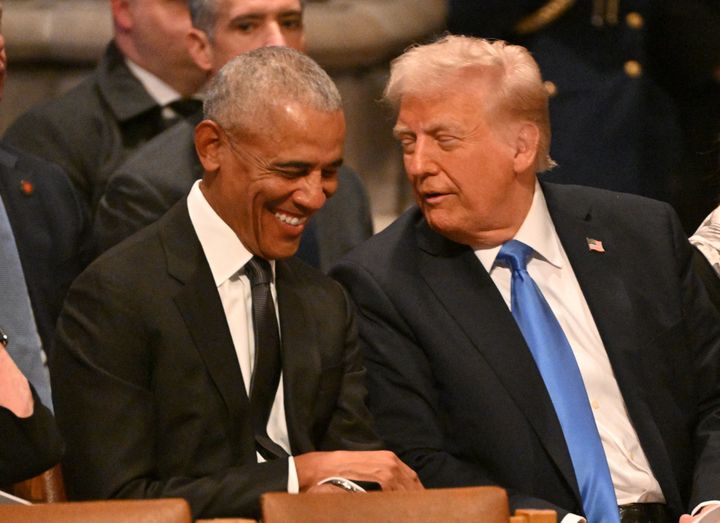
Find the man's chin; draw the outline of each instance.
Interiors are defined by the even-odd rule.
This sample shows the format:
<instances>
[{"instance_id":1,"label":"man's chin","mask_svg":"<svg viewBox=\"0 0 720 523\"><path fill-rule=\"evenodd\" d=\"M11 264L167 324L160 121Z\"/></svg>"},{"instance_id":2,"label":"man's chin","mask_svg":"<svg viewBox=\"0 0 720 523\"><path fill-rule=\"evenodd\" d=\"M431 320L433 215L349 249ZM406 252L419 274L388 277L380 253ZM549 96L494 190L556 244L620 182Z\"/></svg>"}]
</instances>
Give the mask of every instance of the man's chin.
<instances>
[{"instance_id":1,"label":"man's chin","mask_svg":"<svg viewBox=\"0 0 720 523\"><path fill-rule=\"evenodd\" d=\"M266 259L276 260L289 258L295 255L299 248L300 243L299 240L295 242L284 242L280 244L265 246L261 249L262 253L261 256Z\"/></svg>"}]
</instances>

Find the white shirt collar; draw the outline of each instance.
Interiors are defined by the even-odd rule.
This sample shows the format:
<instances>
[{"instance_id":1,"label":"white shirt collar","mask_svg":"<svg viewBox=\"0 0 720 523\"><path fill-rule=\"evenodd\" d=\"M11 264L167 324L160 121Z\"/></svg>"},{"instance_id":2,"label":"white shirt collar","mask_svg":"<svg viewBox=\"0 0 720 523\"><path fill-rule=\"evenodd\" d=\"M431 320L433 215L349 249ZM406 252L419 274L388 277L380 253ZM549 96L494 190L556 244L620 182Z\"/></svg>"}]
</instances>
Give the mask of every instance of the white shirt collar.
<instances>
[{"instance_id":1,"label":"white shirt collar","mask_svg":"<svg viewBox=\"0 0 720 523\"><path fill-rule=\"evenodd\" d=\"M181 98L181 94L161 79L145 69L130 60L126 58L125 60L126 64L132 73L140 82L151 97L156 101L158 105L162 107Z\"/></svg>"},{"instance_id":2,"label":"white shirt collar","mask_svg":"<svg viewBox=\"0 0 720 523\"><path fill-rule=\"evenodd\" d=\"M514 238L533 248L538 255L553 265L559 268L563 267L563 259L561 247L539 182L536 179L533 199L530 208L526 217ZM490 273L501 245L490 248L478 249L474 252L489 273Z\"/></svg>"},{"instance_id":3,"label":"white shirt collar","mask_svg":"<svg viewBox=\"0 0 720 523\"><path fill-rule=\"evenodd\" d=\"M205 198L199 186L200 179L193 184L187 199L188 210L192 224L198 237L212 273L215 284L219 286L237 273L254 255L244 246L235 233L212 208ZM274 276L275 272L275 260L269 260Z\"/></svg>"}]
</instances>

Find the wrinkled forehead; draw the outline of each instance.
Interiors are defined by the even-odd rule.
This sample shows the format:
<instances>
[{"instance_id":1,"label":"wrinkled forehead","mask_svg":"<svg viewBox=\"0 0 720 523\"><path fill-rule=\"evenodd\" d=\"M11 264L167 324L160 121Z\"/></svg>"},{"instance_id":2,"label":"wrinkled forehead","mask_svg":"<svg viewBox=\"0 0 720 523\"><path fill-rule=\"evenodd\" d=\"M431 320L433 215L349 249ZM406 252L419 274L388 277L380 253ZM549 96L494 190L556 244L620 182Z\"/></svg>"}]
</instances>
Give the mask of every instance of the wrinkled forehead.
<instances>
[{"instance_id":1,"label":"wrinkled forehead","mask_svg":"<svg viewBox=\"0 0 720 523\"><path fill-rule=\"evenodd\" d=\"M302 11L303 7L303 3L298 0L219 0L216 5L219 12L238 14L259 14L266 15L271 14L275 15L289 12Z\"/></svg>"}]
</instances>

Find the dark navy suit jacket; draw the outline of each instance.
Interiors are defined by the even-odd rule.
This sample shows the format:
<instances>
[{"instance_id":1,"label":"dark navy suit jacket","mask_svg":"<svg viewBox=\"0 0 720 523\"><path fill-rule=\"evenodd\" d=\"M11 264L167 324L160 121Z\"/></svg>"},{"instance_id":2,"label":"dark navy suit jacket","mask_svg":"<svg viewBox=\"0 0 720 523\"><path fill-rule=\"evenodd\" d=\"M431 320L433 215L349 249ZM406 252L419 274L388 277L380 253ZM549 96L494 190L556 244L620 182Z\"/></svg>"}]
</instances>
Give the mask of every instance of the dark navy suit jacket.
<instances>
[{"instance_id":1,"label":"dark navy suit jacket","mask_svg":"<svg viewBox=\"0 0 720 523\"><path fill-rule=\"evenodd\" d=\"M18 249L39 333L46 353L51 350L55 326L67 289L86 263L85 254L86 220L70 183L61 169L55 165L23 153L0 141L0 193L6 208Z\"/></svg>"},{"instance_id":2,"label":"dark navy suit jacket","mask_svg":"<svg viewBox=\"0 0 720 523\"><path fill-rule=\"evenodd\" d=\"M330 272L347 287L359 310L360 335L368 370L369 405L381 438L413 468L427 487L492 484L508 488L512 507L556 508L560 520L567 512L582 513L577 484L562 432L543 382L523 338L503 298L470 247L451 242L430 229L418 209L411 209L391 226L358 248ZM668 205L641 197L576 186L542 184L550 214L595 321L638 437L670 508L676 517L700 500L717 498L720 486L720 320L692 266L692 251L676 216ZM588 250L587 237L603 241L605 254Z\"/></svg>"},{"instance_id":3,"label":"dark navy suit jacket","mask_svg":"<svg viewBox=\"0 0 720 523\"><path fill-rule=\"evenodd\" d=\"M46 352L51 351L56 321L65 295L70 284L81 269L84 262L83 242L85 227L85 219L69 181L59 168L49 163L24 154L0 142L0 193L9 218L17 246L39 334ZM62 443L51 414L34 393L35 407L32 417L20 419L8 410L0 408L0 476L0 486L38 474L58 461L62 453Z\"/></svg>"}]
</instances>

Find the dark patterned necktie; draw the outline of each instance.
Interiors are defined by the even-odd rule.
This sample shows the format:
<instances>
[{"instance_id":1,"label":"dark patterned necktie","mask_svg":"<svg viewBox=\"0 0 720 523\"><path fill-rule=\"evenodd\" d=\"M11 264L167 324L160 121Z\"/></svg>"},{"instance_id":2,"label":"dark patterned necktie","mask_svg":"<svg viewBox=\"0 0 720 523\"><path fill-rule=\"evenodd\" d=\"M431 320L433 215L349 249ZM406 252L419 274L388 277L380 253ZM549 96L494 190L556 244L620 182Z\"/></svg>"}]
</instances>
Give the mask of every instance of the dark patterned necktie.
<instances>
[{"instance_id":1,"label":"dark patterned necktie","mask_svg":"<svg viewBox=\"0 0 720 523\"><path fill-rule=\"evenodd\" d=\"M250 386L250 407L257 452L267 460L287 456L286 452L267 435L267 424L278 387L282 367L280 338L274 304L271 292L272 270L269 262L255 255L245 266L245 273L251 282L253 322L255 345L254 369Z\"/></svg>"}]
</instances>

